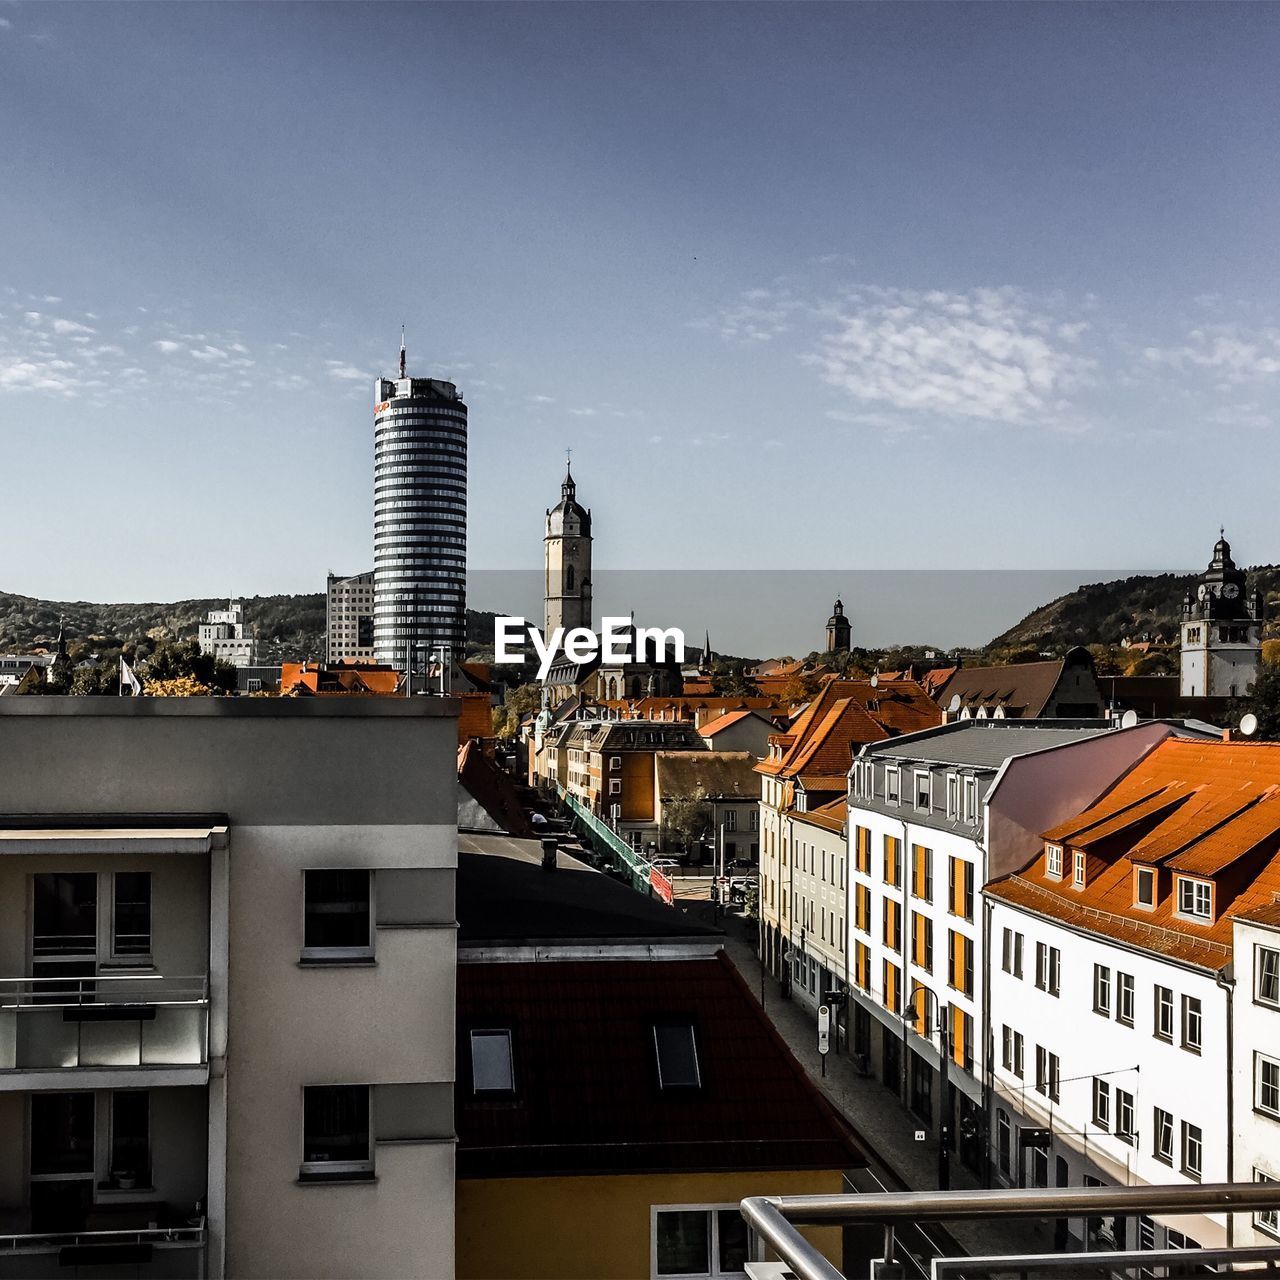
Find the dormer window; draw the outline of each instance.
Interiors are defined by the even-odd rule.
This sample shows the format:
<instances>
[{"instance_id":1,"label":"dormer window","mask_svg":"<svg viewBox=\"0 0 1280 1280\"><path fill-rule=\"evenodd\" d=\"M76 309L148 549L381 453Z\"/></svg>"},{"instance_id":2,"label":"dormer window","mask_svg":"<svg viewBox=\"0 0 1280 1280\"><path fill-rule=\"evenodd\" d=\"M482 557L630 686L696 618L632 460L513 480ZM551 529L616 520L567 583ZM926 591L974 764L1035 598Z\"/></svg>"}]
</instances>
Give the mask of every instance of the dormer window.
<instances>
[{"instance_id":1,"label":"dormer window","mask_svg":"<svg viewBox=\"0 0 1280 1280\"><path fill-rule=\"evenodd\" d=\"M1143 909L1150 910L1154 909L1156 888L1155 881L1155 869L1150 867L1137 867L1134 872L1134 906Z\"/></svg>"},{"instance_id":2,"label":"dormer window","mask_svg":"<svg viewBox=\"0 0 1280 1280\"><path fill-rule=\"evenodd\" d=\"M1061 880L1063 873L1063 850L1060 845L1046 844L1046 875L1051 878Z\"/></svg>"},{"instance_id":3,"label":"dormer window","mask_svg":"<svg viewBox=\"0 0 1280 1280\"><path fill-rule=\"evenodd\" d=\"M885 798L887 804L900 804L900 769L896 766L885 768Z\"/></svg>"},{"instance_id":4,"label":"dormer window","mask_svg":"<svg viewBox=\"0 0 1280 1280\"><path fill-rule=\"evenodd\" d=\"M932 782L931 775L927 770L914 773L915 807L918 811L928 812L931 808L932 800Z\"/></svg>"},{"instance_id":5,"label":"dormer window","mask_svg":"<svg viewBox=\"0 0 1280 1280\"><path fill-rule=\"evenodd\" d=\"M1183 917L1196 920L1208 921L1212 919L1213 882L1178 876L1177 888L1178 898L1178 914Z\"/></svg>"},{"instance_id":6,"label":"dormer window","mask_svg":"<svg viewBox=\"0 0 1280 1280\"><path fill-rule=\"evenodd\" d=\"M949 820L957 820L960 815L960 782L959 775L953 772L948 774L947 779L946 806L946 815Z\"/></svg>"},{"instance_id":7,"label":"dormer window","mask_svg":"<svg viewBox=\"0 0 1280 1280\"><path fill-rule=\"evenodd\" d=\"M965 777L964 782L964 821L968 824L973 824L977 822L978 809L977 780L973 777Z\"/></svg>"},{"instance_id":8,"label":"dormer window","mask_svg":"<svg viewBox=\"0 0 1280 1280\"><path fill-rule=\"evenodd\" d=\"M1086 856L1083 850L1076 850L1074 854L1073 873L1073 887L1082 889L1086 883Z\"/></svg>"}]
</instances>

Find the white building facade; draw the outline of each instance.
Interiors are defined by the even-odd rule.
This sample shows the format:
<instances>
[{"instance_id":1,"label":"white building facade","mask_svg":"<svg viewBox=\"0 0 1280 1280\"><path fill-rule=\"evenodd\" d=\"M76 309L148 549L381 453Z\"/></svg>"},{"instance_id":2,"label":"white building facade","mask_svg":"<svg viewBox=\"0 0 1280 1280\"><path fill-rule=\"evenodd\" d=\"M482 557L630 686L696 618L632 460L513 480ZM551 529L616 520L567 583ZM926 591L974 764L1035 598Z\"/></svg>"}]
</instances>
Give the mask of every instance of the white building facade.
<instances>
[{"instance_id":1,"label":"white building facade","mask_svg":"<svg viewBox=\"0 0 1280 1280\"><path fill-rule=\"evenodd\" d=\"M199 628L198 640L201 651L237 668L259 665L258 645L255 637L245 623L243 606L240 601L230 600L226 610L211 610Z\"/></svg>"},{"instance_id":2,"label":"white building facade","mask_svg":"<svg viewBox=\"0 0 1280 1280\"><path fill-rule=\"evenodd\" d=\"M375 661L374 634L374 575L371 571L349 576L328 575L326 586L326 661L331 664L345 661L368 663Z\"/></svg>"}]
</instances>

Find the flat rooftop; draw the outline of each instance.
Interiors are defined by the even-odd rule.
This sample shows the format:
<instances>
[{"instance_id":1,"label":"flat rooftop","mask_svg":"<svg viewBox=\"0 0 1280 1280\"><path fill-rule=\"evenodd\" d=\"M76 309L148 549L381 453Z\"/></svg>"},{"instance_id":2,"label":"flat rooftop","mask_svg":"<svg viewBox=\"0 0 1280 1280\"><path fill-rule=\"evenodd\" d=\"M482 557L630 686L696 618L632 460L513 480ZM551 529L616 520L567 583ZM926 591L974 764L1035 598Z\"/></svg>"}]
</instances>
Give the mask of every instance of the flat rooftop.
<instances>
[{"instance_id":1,"label":"flat rooftop","mask_svg":"<svg viewBox=\"0 0 1280 1280\"><path fill-rule=\"evenodd\" d=\"M104 696L32 695L0 699L0 717L179 717L246 718L244 719L458 717L462 708L459 698L419 695L408 697L245 697L223 696L167 697L120 697Z\"/></svg>"}]
</instances>

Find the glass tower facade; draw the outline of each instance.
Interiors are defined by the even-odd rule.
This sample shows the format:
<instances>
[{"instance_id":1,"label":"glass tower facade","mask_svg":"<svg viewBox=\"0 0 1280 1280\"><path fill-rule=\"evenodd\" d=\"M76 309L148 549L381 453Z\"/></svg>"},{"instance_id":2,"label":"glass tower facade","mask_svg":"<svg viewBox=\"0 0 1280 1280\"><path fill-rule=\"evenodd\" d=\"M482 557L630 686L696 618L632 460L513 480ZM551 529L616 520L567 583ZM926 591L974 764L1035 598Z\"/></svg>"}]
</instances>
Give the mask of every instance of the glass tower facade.
<instances>
[{"instance_id":1,"label":"glass tower facade","mask_svg":"<svg viewBox=\"0 0 1280 1280\"><path fill-rule=\"evenodd\" d=\"M462 657L465 635L467 456L467 409L453 383L431 378L402 378L375 381L374 441L374 645L377 661L403 668L412 646L450 646L455 657ZM426 656L415 647L412 661L419 666Z\"/></svg>"}]
</instances>

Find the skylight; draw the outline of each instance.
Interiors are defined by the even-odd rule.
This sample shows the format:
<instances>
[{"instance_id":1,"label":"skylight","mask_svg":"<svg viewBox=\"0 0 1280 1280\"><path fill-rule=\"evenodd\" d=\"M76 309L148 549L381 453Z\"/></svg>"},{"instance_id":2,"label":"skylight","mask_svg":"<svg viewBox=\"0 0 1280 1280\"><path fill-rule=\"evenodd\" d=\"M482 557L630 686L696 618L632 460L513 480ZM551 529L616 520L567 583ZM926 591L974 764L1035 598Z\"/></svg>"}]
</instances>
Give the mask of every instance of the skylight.
<instances>
[{"instance_id":1,"label":"skylight","mask_svg":"<svg viewBox=\"0 0 1280 1280\"><path fill-rule=\"evenodd\" d=\"M701 1084L694 1028L689 1022L654 1024L654 1038L658 1069L660 1088L697 1088Z\"/></svg>"}]
</instances>

